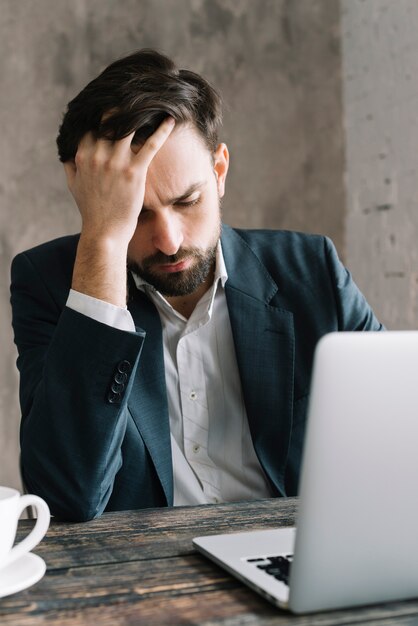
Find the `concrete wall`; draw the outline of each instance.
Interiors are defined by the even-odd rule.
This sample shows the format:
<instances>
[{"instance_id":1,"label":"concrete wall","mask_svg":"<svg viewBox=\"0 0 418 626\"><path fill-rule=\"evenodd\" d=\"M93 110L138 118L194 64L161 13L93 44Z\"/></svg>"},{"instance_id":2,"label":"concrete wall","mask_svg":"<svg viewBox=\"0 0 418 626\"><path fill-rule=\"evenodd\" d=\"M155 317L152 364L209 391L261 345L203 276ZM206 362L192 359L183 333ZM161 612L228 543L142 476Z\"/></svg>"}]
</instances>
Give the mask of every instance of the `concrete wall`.
<instances>
[{"instance_id":1,"label":"concrete wall","mask_svg":"<svg viewBox=\"0 0 418 626\"><path fill-rule=\"evenodd\" d=\"M414 0L341 0L344 102L346 135L347 201L346 245L346 260L356 279L382 320L390 329L412 329L418 327L418 214L417 210L418 188L418 88L417 84L418 66L418 3Z\"/></svg>"},{"instance_id":2,"label":"concrete wall","mask_svg":"<svg viewBox=\"0 0 418 626\"><path fill-rule=\"evenodd\" d=\"M109 62L135 49L147 46L156 47L174 57L179 65L203 73L221 90L227 105L223 132L233 157L224 208L225 220L233 225L253 227L282 227L331 234L342 252L344 213L343 164L339 30L339 6L336 0L76 0L1 0L0 23L0 103L2 140L0 144L0 345L0 484L18 485L18 379L10 327L9 294L9 267L11 258L18 252L46 240L79 230L79 216L65 185L63 173L55 152L55 134L66 103Z\"/></svg>"}]
</instances>

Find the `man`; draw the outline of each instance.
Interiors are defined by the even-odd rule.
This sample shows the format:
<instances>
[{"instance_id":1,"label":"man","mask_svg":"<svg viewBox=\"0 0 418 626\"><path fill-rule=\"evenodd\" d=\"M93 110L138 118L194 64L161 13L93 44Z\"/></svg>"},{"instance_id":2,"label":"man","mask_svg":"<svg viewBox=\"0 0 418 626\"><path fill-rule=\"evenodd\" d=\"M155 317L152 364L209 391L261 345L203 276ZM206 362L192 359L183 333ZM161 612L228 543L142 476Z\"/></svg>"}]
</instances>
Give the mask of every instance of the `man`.
<instances>
[{"instance_id":1,"label":"man","mask_svg":"<svg viewBox=\"0 0 418 626\"><path fill-rule=\"evenodd\" d=\"M297 491L313 354L318 339L325 333L338 330L381 330L381 326L339 259L331 242L324 237L285 232L234 230L220 223L220 201L224 194L229 158L227 147L216 138L221 119L220 98L205 80L194 73L177 69L169 58L145 49L111 65L70 102L56 142L71 191L82 215L81 235L61 238L16 256L12 268L13 321L21 381L21 462L23 478L29 490L45 498L56 517L72 520L86 520L112 510L295 495Z\"/></svg>"}]
</instances>

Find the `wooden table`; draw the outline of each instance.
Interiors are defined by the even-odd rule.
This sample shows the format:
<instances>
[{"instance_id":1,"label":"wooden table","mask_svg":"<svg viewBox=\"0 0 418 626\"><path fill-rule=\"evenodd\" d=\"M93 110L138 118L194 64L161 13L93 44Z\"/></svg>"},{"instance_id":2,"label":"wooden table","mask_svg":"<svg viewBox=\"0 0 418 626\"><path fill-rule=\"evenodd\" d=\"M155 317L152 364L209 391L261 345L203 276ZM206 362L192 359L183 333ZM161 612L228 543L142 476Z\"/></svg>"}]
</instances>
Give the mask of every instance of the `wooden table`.
<instances>
[{"instance_id":1,"label":"wooden table","mask_svg":"<svg viewBox=\"0 0 418 626\"><path fill-rule=\"evenodd\" d=\"M356 624L412 626L418 624L418 600L394 603L346 611L337 611L307 616L293 616L273 606L193 550L192 539L196 535L271 527L294 525L297 499L287 499L216 505L108 513L98 519L84 524L52 523L47 535L36 551L47 562L47 572L44 578L31 588L0 600L0 624L18 626L52 625L67 626L98 626L178 624L241 626L286 624L320 626ZM26 520L19 523L19 534L26 532L33 522Z\"/></svg>"}]
</instances>

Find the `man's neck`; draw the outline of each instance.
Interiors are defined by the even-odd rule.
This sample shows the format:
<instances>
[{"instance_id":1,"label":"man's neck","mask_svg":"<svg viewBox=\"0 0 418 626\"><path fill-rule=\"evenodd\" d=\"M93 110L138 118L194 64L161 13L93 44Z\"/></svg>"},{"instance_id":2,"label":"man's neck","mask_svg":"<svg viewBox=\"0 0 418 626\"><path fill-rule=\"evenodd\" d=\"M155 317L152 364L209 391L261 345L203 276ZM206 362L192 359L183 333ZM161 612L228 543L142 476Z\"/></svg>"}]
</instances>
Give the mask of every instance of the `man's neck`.
<instances>
[{"instance_id":1,"label":"man's neck","mask_svg":"<svg viewBox=\"0 0 418 626\"><path fill-rule=\"evenodd\" d=\"M193 312L197 304L202 297L209 289L212 285L214 280L214 269L212 269L205 280L193 293L183 296L178 296L166 297L167 302L179 313L188 320Z\"/></svg>"}]
</instances>

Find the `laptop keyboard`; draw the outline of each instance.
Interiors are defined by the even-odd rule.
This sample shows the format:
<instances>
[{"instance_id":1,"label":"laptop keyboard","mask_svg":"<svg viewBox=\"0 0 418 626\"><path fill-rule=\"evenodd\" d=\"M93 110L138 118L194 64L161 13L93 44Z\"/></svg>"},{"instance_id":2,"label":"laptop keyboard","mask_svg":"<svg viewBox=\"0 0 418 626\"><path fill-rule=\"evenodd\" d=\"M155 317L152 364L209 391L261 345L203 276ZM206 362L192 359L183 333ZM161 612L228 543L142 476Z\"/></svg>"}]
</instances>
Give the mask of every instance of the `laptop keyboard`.
<instances>
[{"instance_id":1,"label":"laptop keyboard","mask_svg":"<svg viewBox=\"0 0 418 626\"><path fill-rule=\"evenodd\" d=\"M247 558L246 561L252 564L266 573L272 576L279 581L287 585L289 584L289 580L291 564L293 557L292 553L287 555L271 556L252 558Z\"/></svg>"}]
</instances>

